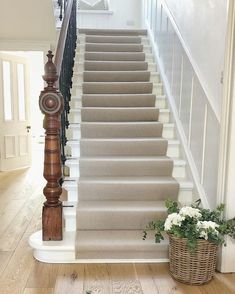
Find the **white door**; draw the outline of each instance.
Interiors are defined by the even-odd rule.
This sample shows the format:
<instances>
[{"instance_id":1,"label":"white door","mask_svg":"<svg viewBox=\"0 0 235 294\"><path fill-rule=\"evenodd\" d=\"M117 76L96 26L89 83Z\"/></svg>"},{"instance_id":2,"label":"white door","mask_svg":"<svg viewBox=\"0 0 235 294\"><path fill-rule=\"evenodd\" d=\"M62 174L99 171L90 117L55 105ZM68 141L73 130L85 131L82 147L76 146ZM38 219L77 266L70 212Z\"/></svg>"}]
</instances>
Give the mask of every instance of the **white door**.
<instances>
[{"instance_id":1,"label":"white door","mask_svg":"<svg viewBox=\"0 0 235 294\"><path fill-rule=\"evenodd\" d=\"M27 59L21 57L3 54L0 53L0 170L3 171L16 169L30 166L31 162L31 143L29 113L30 108L29 101L29 73Z\"/></svg>"}]
</instances>

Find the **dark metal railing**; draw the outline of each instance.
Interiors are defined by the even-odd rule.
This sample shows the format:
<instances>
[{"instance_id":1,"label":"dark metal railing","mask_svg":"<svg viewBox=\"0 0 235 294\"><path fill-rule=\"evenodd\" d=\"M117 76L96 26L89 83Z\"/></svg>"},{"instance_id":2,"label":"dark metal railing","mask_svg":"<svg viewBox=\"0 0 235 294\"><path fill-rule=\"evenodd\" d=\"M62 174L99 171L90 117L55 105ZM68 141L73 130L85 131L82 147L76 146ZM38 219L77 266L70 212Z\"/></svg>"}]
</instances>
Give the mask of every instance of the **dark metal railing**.
<instances>
[{"instance_id":1,"label":"dark metal railing","mask_svg":"<svg viewBox=\"0 0 235 294\"><path fill-rule=\"evenodd\" d=\"M76 1L74 1L71 15L67 33L64 51L60 74L59 83L59 88L64 98L64 110L61 116L61 156L62 166L64 166L66 159L65 150L66 142L67 144L66 130L69 126L68 113L69 115L70 109L71 93L70 91L72 87L72 81L74 61L75 56L76 42Z\"/></svg>"},{"instance_id":2,"label":"dark metal railing","mask_svg":"<svg viewBox=\"0 0 235 294\"><path fill-rule=\"evenodd\" d=\"M61 22L63 18L63 16L64 12L65 13L68 1L69 0L57 0L58 5L60 9L60 11L59 18Z\"/></svg>"}]
</instances>

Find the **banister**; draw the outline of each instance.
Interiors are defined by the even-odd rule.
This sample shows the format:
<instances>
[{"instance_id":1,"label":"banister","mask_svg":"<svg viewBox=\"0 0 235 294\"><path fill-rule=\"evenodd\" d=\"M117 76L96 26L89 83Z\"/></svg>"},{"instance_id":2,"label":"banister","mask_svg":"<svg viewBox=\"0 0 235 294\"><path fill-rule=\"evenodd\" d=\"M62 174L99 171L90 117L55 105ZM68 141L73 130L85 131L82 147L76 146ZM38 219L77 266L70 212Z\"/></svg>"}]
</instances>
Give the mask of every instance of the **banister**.
<instances>
[{"instance_id":1,"label":"banister","mask_svg":"<svg viewBox=\"0 0 235 294\"><path fill-rule=\"evenodd\" d=\"M43 241L57 241L63 239L62 204L60 197L62 193L62 189L60 183L61 178L63 178L62 171L62 167L66 160L64 148L67 142L66 135L66 129L69 124L68 119L68 115L70 108L69 103L71 95L70 91L72 84L72 80L76 43L76 0L59 0L58 3L62 7L64 2L64 16L56 51L55 60L53 63L53 54L49 50L47 55L48 60L45 66L45 73L43 78L47 85L41 93L39 99L39 105L42 112L45 115L43 125L45 132L44 165L44 170L43 175L47 182L43 192L46 199L43 206L42 215L42 237Z\"/></svg>"},{"instance_id":2,"label":"banister","mask_svg":"<svg viewBox=\"0 0 235 294\"><path fill-rule=\"evenodd\" d=\"M54 62L57 70L57 74L60 75L61 67L63 56L65 45L68 28L72 10L74 0L68 0L65 12L61 29L58 41L55 57ZM57 80L57 84L58 86L58 82ZM62 3L61 6L63 6Z\"/></svg>"}]
</instances>

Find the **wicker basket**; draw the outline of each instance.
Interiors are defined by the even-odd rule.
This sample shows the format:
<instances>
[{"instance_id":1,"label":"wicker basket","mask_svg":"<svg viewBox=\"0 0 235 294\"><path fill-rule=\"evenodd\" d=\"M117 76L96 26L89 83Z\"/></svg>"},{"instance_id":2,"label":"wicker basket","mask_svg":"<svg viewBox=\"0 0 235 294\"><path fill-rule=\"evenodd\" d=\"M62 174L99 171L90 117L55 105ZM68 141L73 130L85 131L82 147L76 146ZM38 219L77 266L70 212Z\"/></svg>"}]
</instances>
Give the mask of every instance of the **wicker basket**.
<instances>
[{"instance_id":1,"label":"wicker basket","mask_svg":"<svg viewBox=\"0 0 235 294\"><path fill-rule=\"evenodd\" d=\"M170 272L173 277L177 280L183 283L194 285L200 285L209 282L212 278L214 274L215 270L216 263L217 251L218 246L209 242L205 240L198 240L197 246L194 252L190 252L187 246L187 239L179 238L169 234L169 250L170 268Z\"/></svg>"}]
</instances>

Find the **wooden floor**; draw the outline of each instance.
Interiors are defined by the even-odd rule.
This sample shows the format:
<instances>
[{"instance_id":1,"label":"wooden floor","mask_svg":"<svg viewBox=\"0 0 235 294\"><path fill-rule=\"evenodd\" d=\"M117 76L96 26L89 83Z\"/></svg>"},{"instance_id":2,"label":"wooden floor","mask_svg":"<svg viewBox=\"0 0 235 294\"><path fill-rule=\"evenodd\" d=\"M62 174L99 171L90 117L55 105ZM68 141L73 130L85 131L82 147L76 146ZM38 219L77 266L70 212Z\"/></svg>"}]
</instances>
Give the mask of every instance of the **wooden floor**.
<instances>
[{"instance_id":1,"label":"wooden floor","mask_svg":"<svg viewBox=\"0 0 235 294\"><path fill-rule=\"evenodd\" d=\"M143 293L150 294L156 293L161 294L175 293L180 294L228 294L235 293L235 274L224 274L216 273L215 277L212 282L207 285L198 287L187 286L174 281L169 274L168 269L168 264L72 264L46 264L36 261L32 256L32 251L28 244L28 239L30 234L41 228L41 208L43 200L42 191L42 186L44 181L41 175L42 165L40 162L34 162L33 168L9 172L0 173L0 294L10 293L39 294L57 293L66 294L84 294L88 293L95 294L110 294L114 293L127 294ZM36 158L40 159L40 156L33 156Z\"/></svg>"}]
</instances>

